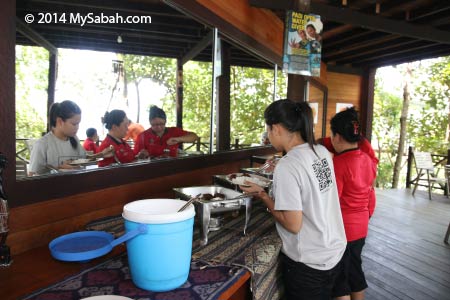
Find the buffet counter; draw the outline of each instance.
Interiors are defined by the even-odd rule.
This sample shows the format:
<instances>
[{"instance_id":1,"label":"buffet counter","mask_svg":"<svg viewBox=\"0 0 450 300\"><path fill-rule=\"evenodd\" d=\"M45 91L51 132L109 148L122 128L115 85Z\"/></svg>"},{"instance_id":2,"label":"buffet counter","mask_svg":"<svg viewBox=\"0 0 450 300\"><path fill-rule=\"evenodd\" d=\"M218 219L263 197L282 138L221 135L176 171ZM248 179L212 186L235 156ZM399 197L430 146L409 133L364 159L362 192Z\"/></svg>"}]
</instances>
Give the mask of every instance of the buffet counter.
<instances>
[{"instance_id":1,"label":"buffet counter","mask_svg":"<svg viewBox=\"0 0 450 300\"><path fill-rule=\"evenodd\" d=\"M74 273L65 275L66 279L34 292L30 291L24 299L47 299L52 298L59 299L64 296L68 299L77 299L96 295L107 294L120 295L134 299L158 299L166 297L173 299L184 297L199 299L249 299L251 294L254 299L281 299L278 255L281 248L281 241L278 236L275 228L273 219L263 206L256 202L253 207L251 217L246 235L242 235L242 228L245 217L242 212L228 222L219 230L210 233L208 245L201 245L198 228L194 229L194 237L191 269L188 282L179 288L168 292L156 293L142 290L133 285L130 278L125 246L120 246L120 252L97 259L85 265L81 264ZM108 231L121 236L123 228L123 219L119 215L90 223L88 229ZM33 277L41 277L48 269L69 268L75 269L75 264L49 259L50 253L45 253L46 268L33 268L34 272ZM8 283L7 274L2 272L3 282L0 286ZM12 271L18 266L13 265L7 272Z\"/></svg>"}]
</instances>

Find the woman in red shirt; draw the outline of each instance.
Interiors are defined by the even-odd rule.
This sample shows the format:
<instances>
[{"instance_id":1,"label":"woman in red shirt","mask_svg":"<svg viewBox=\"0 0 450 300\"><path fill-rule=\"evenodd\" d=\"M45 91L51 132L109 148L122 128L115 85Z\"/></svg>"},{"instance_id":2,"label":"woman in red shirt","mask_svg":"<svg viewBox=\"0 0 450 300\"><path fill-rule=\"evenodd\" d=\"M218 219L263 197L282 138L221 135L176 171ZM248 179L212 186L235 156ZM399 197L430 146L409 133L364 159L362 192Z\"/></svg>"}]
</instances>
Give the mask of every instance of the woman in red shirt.
<instances>
[{"instance_id":1,"label":"woman in red shirt","mask_svg":"<svg viewBox=\"0 0 450 300\"><path fill-rule=\"evenodd\" d=\"M102 121L105 126L105 128L109 130L107 136L100 145L99 150L100 151L109 147L114 148L114 157L105 158L98 163L99 167L107 166L113 163L128 163L134 161L135 157L134 153L130 146L123 139L127 132L129 121L124 111L120 110L113 110L110 112L106 112L102 120Z\"/></svg>"},{"instance_id":2,"label":"woman in red shirt","mask_svg":"<svg viewBox=\"0 0 450 300\"><path fill-rule=\"evenodd\" d=\"M333 158L334 167L341 209L347 241L347 247L342 260L342 271L336 281L333 291L333 298L342 300L346 299L359 300L364 299L364 290L368 287L362 268L361 254L368 231L369 219L375 207L373 185L376 175L377 160L370 156L359 148L359 143L362 138L357 113L353 107L334 115L330 122L332 134L331 142L336 153Z\"/></svg>"},{"instance_id":3,"label":"woman in red shirt","mask_svg":"<svg viewBox=\"0 0 450 300\"><path fill-rule=\"evenodd\" d=\"M178 153L178 147L180 143L189 142L193 142L199 138L195 133L183 130L183 129L175 127L166 127L166 115L164 111L156 106L152 106L150 109L149 119L151 127L143 132L137 137L135 146L134 153L140 157L156 157L165 155L169 155L173 157L176 157Z\"/></svg>"}]
</instances>

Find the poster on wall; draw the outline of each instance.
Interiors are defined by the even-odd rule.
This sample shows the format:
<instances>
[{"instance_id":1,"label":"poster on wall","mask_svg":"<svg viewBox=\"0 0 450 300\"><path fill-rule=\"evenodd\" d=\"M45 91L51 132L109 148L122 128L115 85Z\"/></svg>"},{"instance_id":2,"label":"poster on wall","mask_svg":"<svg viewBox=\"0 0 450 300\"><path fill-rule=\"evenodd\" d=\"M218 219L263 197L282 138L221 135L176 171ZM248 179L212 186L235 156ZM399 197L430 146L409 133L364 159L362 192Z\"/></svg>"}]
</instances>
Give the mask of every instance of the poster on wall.
<instances>
[{"instance_id":1,"label":"poster on wall","mask_svg":"<svg viewBox=\"0 0 450 300\"><path fill-rule=\"evenodd\" d=\"M309 102L309 104L312 110L313 116L314 124L317 124L318 122L318 117L319 103L317 102Z\"/></svg>"},{"instance_id":2,"label":"poster on wall","mask_svg":"<svg viewBox=\"0 0 450 300\"><path fill-rule=\"evenodd\" d=\"M312 14L304 14L300 12L291 11L287 11L285 23L283 57L283 71L292 74L296 74L308 76L320 76L320 69L322 42L322 35L321 37L323 26L320 16Z\"/></svg>"},{"instance_id":3,"label":"poster on wall","mask_svg":"<svg viewBox=\"0 0 450 300\"><path fill-rule=\"evenodd\" d=\"M336 113L338 113L347 109L348 108L354 107L353 106L353 104L349 103L336 103Z\"/></svg>"}]
</instances>

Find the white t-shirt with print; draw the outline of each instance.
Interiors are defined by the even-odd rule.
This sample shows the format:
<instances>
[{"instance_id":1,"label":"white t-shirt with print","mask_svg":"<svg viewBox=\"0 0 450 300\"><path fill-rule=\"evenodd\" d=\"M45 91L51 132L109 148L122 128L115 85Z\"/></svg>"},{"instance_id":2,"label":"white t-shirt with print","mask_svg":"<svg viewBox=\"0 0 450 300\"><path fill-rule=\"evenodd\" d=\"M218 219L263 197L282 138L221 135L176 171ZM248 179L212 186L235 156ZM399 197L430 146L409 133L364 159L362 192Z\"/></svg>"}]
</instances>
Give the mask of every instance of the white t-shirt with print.
<instances>
[{"instance_id":1,"label":"white t-shirt with print","mask_svg":"<svg viewBox=\"0 0 450 300\"><path fill-rule=\"evenodd\" d=\"M326 148L320 145L314 146L317 156L306 142L290 150L278 163L274 171L273 186L273 192L275 203L275 210L302 211L303 216L302 227L298 234L294 234L288 231L280 224L276 223L277 230L283 242L282 251L292 260L303 263L314 269L325 270L331 269L340 261L346 246L346 239L340 207L333 166L332 159Z\"/></svg>"},{"instance_id":2,"label":"white t-shirt with print","mask_svg":"<svg viewBox=\"0 0 450 300\"><path fill-rule=\"evenodd\" d=\"M58 138L51 132L49 132L34 143L31 153L30 160L29 171L38 174L48 173L49 169L45 165L50 165L56 168L64 161L72 158L74 159L86 156L85 150L80 144L79 140L75 137L78 146L75 150L71 144L69 139L65 141Z\"/></svg>"}]
</instances>

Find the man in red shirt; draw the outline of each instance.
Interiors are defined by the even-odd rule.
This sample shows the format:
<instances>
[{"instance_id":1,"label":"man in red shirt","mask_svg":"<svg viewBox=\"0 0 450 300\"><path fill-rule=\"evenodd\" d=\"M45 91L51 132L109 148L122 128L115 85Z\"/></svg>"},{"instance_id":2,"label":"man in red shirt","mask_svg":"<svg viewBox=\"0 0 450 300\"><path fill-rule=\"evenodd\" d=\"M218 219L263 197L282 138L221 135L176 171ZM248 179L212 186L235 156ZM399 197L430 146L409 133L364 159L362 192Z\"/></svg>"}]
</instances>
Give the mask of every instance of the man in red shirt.
<instances>
[{"instance_id":1,"label":"man in red shirt","mask_svg":"<svg viewBox=\"0 0 450 300\"><path fill-rule=\"evenodd\" d=\"M94 128L88 128L86 131L86 135L87 137L83 144L83 148L87 151L91 151L93 155L99 152L98 148L97 143L99 139L97 132L98 131Z\"/></svg>"},{"instance_id":2,"label":"man in red shirt","mask_svg":"<svg viewBox=\"0 0 450 300\"><path fill-rule=\"evenodd\" d=\"M152 106L150 109L149 120L152 127L138 135L134 149L134 153L140 157L152 157L167 156L176 157L178 153L178 147L180 143L189 142L193 142L199 138L195 133L183 130L183 129L175 127L166 127L166 115L164 111L156 106Z\"/></svg>"}]
</instances>

